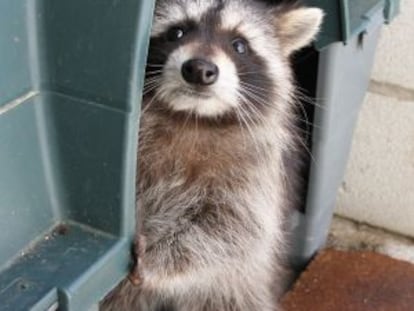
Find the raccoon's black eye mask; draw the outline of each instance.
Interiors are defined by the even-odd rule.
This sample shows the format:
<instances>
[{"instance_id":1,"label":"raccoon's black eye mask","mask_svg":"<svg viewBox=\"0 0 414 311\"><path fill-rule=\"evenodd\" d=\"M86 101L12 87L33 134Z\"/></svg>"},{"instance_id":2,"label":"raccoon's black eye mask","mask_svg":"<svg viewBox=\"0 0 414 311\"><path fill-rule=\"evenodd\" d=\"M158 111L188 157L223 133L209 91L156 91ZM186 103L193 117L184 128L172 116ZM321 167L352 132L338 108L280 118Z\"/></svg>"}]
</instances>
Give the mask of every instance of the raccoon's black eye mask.
<instances>
[{"instance_id":1,"label":"raccoon's black eye mask","mask_svg":"<svg viewBox=\"0 0 414 311\"><path fill-rule=\"evenodd\" d=\"M191 26L171 26L165 33L164 37L166 41L173 43L178 43L182 40L184 40L187 35L196 30L193 22ZM246 39L239 35L234 35L233 37L229 36L229 42L232 46L234 50L237 54L243 55L247 54L249 49L249 45Z\"/></svg>"},{"instance_id":2,"label":"raccoon's black eye mask","mask_svg":"<svg viewBox=\"0 0 414 311\"><path fill-rule=\"evenodd\" d=\"M178 41L184 37L186 33L185 34L185 30L181 27L177 26L174 26L169 29L166 34L166 39L171 42L175 42Z\"/></svg>"}]
</instances>

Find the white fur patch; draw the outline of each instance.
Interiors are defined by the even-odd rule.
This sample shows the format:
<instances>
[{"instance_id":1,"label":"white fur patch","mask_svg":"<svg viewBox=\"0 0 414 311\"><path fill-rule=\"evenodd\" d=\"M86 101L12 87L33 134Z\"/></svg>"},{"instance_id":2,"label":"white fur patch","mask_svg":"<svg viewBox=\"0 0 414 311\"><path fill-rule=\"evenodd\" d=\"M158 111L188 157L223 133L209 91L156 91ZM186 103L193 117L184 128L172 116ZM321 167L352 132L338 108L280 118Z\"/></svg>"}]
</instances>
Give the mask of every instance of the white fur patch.
<instances>
[{"instance_id":1,"label":"white fur patch","mask_svg":"<svg viewBox=\"0 0 414 311\"><path fill-rule=\"evenodd\" d=\"M242 2L236 1L230 1L221 14L223 30L235 30L240 33L245 37L256 54L262 58L266 65L267 73L273 81L277 81L280 88L286 89L287 93L290 93L290 81L287 81L283 76L286 71L286 63L284 63L281 53L281 48L277 39L275 39L273 25L269 23L269 19L262 16L259 12L255 12L249 7L245 7Z\"/></svg>"},{"instance_id":2,"label":"white fur patch","mask_svg":"<svg viewBox=\"0 0 414 311\"><path fill-rule=\"evenodd\" d=\"M182 65L190 59L203 57L203 55L197 55L198 46L194 44L188 44L179 48L171 54L164 69L161 86L159 92L160 98L168 103L171 109L178 111L185 111L192 112L200 116L213 117L217 117L225 113L238 105L238 100L237 91L239 87L239 80L236 67L230 58L222 51L216 50L213 56L210 56L210 61L217 65L219 69L219 76L217 81L200 93L194 90L192 86L183 79L181 72ZM185 93L195 93L191 95Z\"/></svg>"},{"instance_id":3,"label":"white fur patch","mask_svg":"<svg viewBox=\"0 0 414 311\"><path fill-rule=\"evenodd\" d=\"M300 8L287 13L278 21L279 36L281 37L283 44L282 48L285 55L289 55L295 51L300 49L309 44L314 39L318 32L323 19L323 11L318 8Z\"/></svg>"},{"instance_id":4,"label":"white fur patch","mask_svg":"<svg viewBox=\"0 0 414 311\"><path fill-rule=\"evenodd\" d=\"M166 31L171 25L178 24L184 20L189 19L199 22L201 18L213 5L217 4L215 0L200 0L196 1L192 0L178 0L176 1L164 1L160 4L157 5L152 31L152 36L158 36Z\"/></svg>"}]
</instances>

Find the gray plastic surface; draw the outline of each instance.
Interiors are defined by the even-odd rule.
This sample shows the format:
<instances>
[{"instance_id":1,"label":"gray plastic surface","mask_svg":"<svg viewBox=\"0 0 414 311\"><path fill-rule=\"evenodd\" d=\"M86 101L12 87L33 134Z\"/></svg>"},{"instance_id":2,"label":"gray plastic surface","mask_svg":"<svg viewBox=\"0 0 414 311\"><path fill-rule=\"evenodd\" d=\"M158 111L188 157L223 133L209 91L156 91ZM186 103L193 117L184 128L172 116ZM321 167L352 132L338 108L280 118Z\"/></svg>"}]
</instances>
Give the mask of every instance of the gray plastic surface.
<instances>
[{"instance_id":1,"label":"gray plastic surface","mask_svg":"<svg viewBox=\"0 0 414 311\"><path fill-rule=\"evenodd\" d=\"M296 212L292 220L295 234L291 256L291 263L300 269L304 266L325 243L334 211L336 197L343 178L350 150L354 129L362 103L368 87L379 35L384 19L382 11L378 11L373 17L365 33L356 37L346 45L335 43L322 50L319 55L319 62L315 113L313 122L314 126L312 137L312 151L313 157L311 165L306 208L304 213Z\"/></svg>"}]
</instances>

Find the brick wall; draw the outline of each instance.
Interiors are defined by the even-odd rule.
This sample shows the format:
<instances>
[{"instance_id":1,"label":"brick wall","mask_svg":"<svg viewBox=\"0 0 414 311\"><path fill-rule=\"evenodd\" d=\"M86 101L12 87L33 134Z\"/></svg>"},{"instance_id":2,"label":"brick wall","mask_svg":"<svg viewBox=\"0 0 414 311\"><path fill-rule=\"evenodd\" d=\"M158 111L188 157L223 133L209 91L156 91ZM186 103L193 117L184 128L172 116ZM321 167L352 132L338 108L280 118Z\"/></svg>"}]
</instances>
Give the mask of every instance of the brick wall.
<instances>
[{"instance_id":1,"label":"brick wall","mask_svg":"<svg viewBox=\"0 0 414 311\"><path fill-rule=\"evenodd\" d=\"M355 132L355 137L345 180L338 195L337 208L337 213L346 217L414 237L414 0L402 0L402 14L389 26L384 27L376 56L375 65L368 94L360 115L359 122Z\"/></svg>"}]
</instances>

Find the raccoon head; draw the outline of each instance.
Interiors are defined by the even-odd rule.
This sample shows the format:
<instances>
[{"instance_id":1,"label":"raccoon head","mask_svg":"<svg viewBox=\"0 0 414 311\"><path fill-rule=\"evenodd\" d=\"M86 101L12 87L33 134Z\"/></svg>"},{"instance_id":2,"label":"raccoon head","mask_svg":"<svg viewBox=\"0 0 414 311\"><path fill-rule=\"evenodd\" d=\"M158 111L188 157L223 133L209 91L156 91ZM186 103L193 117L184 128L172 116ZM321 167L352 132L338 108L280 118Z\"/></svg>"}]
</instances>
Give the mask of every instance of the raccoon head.
<instances>
[{"instance_id":1,"label":"raccoon head","mask_svg":"<svg viewBox=\"0 0 414 311\"><path fill-rule=\"evenodd\" d=\"M152 30L145 88L146 104L162 105L161 109L174 113L190 114L198 118L217 119L232 117L240 121L247 118L252 119L257 117L289 100L292 86L288 59L293 52L309 44L318 32L323 15L321 10L314 8L303 8L295 4L285 4L271 5L254 0L158 0Z\"/></svg>"}]
</instances>

